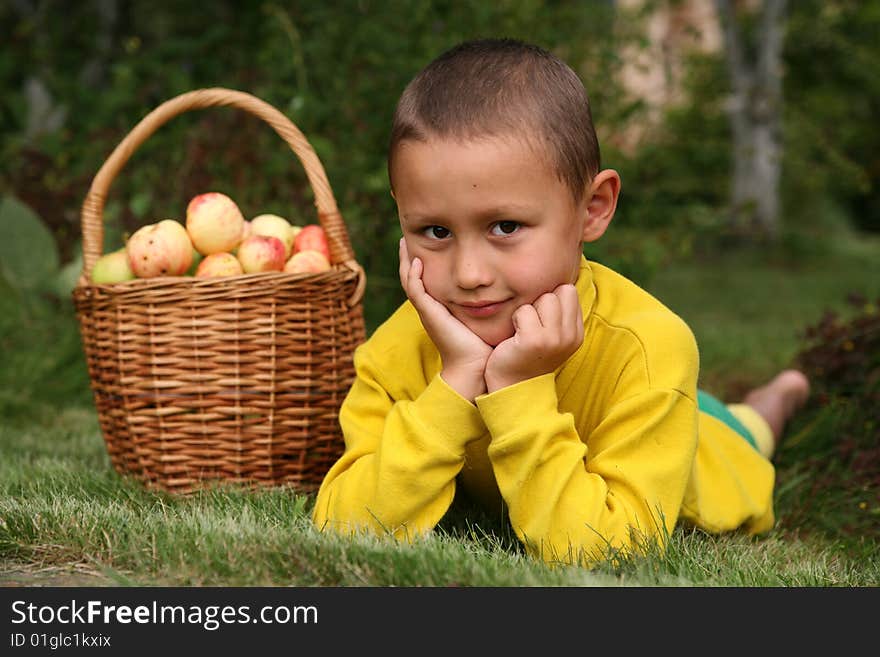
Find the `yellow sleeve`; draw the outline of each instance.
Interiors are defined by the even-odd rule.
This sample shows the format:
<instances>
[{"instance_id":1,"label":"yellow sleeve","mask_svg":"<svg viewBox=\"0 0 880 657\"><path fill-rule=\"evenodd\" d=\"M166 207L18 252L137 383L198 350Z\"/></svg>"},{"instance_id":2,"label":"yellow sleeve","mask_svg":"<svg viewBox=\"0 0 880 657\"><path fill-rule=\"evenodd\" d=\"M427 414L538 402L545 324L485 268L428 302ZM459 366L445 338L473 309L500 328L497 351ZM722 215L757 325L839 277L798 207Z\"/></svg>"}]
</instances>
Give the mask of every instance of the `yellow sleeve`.
<instances>
[{"instance_id":1,"label":"yellow sleeve","mask_svg":"<svg viewBox=\"0 0 880 657\"><path fill-rule=\"evenodd\" d=\"M474 405L450 388L439 375L435 375L415 399L394 399L388 392L390 386L383 385L381 371L390 369L374 366L363 347L355 353L356 379L340 410L340 420L346 447L343 455L329 470L318 492L312 519L320 529L328 528L345 534L365 529L380 534L393 534L397 539L410 540L432 529L447 511L455 494L455 478L464 463L465 443L485 433L485 428ZM395 376L407 377L397 362Z\"/></svg>"},{"instance_id":2,"label":"yellow sleeve","mask_svg":"<svg viewBox=\"0 0 880 657\"><path fill-rule=\"evenodd\" d=\"M632 541L654 536L661 541L674 529L696 449L696 401L676 390L644 390L613 405L589 437L579 437L572 413L560 413L553 374L547 374L477 398L476 402L491 436L488 454L515 533L531 552L550 562L589 563L609 557L608 547L625 551L640 547ZM643 536L633 536L632 528Z\"/></svg>"}]
</instances>

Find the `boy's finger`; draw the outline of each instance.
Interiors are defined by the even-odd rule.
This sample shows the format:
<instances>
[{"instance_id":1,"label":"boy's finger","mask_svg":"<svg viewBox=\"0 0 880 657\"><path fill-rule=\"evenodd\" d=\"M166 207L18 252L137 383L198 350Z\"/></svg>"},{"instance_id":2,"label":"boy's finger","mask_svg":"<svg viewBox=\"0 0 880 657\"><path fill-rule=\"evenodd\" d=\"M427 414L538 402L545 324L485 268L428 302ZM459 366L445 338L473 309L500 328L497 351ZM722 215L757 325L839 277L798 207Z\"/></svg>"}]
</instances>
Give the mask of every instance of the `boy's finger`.
<instances>
[{"instance_id":1,"label":"boy's finger","mask_svg":"<svg viewBox=\"0 0 880 657\"><path fill-rule=\"evenodd\" d=\"M401 284L406 292L408 274L411 264L408 255L404 238L401 238L399 245L399 276Z\"/></svg>"},{"instance_id":2,"label":"boy's finger","mask_svg":"<svg viewBox=\"0 0 880 657\"><path fill-rule=\"evenodd\" d=\"M538 331L542 328L541 322L535 307L531 304L525 304L516 309L512 316L512 320L516 334L527 334Z\"/></svg>"},{"instance_id":3,"label":"boy's finger","mask_svg":"<svg viewBox=\"0 0 880 657\"><path fill-rule=\"evenodd\" d=\"M408 274L406 290L408 297L419 314L424 317L436 318L440 304L429 295L422 280L423 266L421 259L416 257L412 261Z\"/></svg>"},{"instance_id":4,"label":"boy's finger","mask_svg":"<svg viewBox=\"0 0 880 657\"><path fill-rule=\"evenodd\" d=\"M423 264L419 258L414 258L410 259L408 253L404 239L401 237L400 246L400 258L399 273L401 280L401 284L407 296L415 305L419 303L420 298L426 293L422 280Z\"/></svg>"},{"instance_id":5,"label":"boy's finger","mask_svg":"<svg viewBox=\"0 0 880 657\"><path fill-rule=\"evenodd\" d=\"M562 325L566 328L571 329L573 333L573 337L579 341L583 339L583 316L579 298L576 289L573 285L567 284L558 287L555 292L560 304Z\"/></svg>"},{"instance_id":6,"label":"boy's finger","mask_svg":"<svg viewBox=\"0 0 880 657\"><path fill-rule=\"evenodd\" d=\"M421 279L422 267L421 259L413 258L410 262L406 279L407 280L406 287L408 294L413 295L419 295L424 292L424 287Z\"/></svg>"},{"instance_id":7,"label":"boy's finger","mask_svg":"<svg viewBox=\"0 0 880 657\"><path fill-rule=\"evenodd\" d=\"M420 258L415 257L411 261L411 268L410 266L409 276L412 281L422 284L422 280L423 264Z\"/></svg>"},{"instance_id":8,"label":"boy's finger","mask_svg":"<svg viewBox=\"0 0 880 657\"><path fill-rule=\"evenodd\" d=\"M424 323L433 326L440 326L445 319L450 316L447 309L433 298L427 291L422 280L423 264L420 258L414 257L412 261L408 274L406 291L409 299Z\"/></svg>"},{"instance_id":9,"label":"boy's finger","mask_svg":"<svg viewBox=\"0 0 880 657\"><path fill-rule=\"evenodd\" d=\"M545 293L538 298L533 305L537 313L539 319L542 326L547 327L558 327L562 316L562 310L559 298L553 293Z\"/></svg>"},{"instance_id":10,"label":"boy's finger","mask_svg":"<svg viewBox=\"0 0 880 657\"><path fill-rule=\"evenodd\" d=\"M558 300L564 317L566 318L581 314L580 303L575 286L570 284L566 284L557 287L554 293Z\"/></svg>"}]
</instances>

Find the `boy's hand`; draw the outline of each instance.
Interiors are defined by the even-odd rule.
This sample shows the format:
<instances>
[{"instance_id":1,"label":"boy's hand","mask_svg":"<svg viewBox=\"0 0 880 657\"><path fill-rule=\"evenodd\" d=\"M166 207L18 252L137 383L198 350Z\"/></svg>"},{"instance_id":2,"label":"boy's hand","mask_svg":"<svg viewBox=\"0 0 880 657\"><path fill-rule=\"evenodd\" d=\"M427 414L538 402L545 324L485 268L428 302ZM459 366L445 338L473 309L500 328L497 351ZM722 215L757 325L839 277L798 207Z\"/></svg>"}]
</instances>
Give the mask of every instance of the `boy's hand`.
<instances>
[{"instance_id":1,"label":"boy's hand","mask_svg":"<svg viewBox=\"0 0 880 657\"><path fill-rule=\"evenodd\" d=\"M493 349L450 313L446 307L427 293L422 281L423 263L419 258L410 259L405 242L401 237L399 251L400 262L399 271L401 283L406 294L418 313L425 329L439 351L442 363L441 375L444 381L466 399L473 401L475 397L486 392L484 374L487 360Z\"/></svg>"},{"instance_id":2,"label":"boy's hand","mask_svg":"<svg viewBox=\"0 0 880 657\"><path fill-rule=\"evenodd\" d=\"M488 393L521 381L552 372L580 347L584 336L583 318L578 296L574 285L566 284L558 287L552 292L544 294L533 303L521 306L513 314L515 334L495 347L487 363L485 377Z\"/></svg>"}]
</instances>

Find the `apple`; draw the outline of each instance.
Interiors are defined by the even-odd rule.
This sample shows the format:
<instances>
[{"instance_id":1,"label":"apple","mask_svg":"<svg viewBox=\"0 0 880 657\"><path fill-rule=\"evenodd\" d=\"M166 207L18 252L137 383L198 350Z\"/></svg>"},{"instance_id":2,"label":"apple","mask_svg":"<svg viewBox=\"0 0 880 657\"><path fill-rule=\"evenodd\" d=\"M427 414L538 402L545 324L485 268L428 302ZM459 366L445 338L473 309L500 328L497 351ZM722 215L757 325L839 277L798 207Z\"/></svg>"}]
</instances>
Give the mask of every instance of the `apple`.
<instances>
[{"instance_id":1,"label":"apple","mask_svg":"<svg viewBox=\"0 0 880 657\"><path fill-rule=\"evenodd\" d=\"M230 197L218 192L207 192L193 197L188 204L186 214L186 229L195 248L203 255L232 251L241 241L244 229L244 218L236 203Z\"/></svg>"},{"instance_id":2,"label":"apple","mask_svg":"<svg viewBox=\"0 0 880 657\"><path fill-rule=\"evenodd\" d=\"M138 278L150 278L158 276L174 276L183 275L191 265L193 246L186 230L182 224L170 218L141 227L133 233L125 245L131 269Z\"/></svg>"},{"instance_id":3,"label":"apple","mask_svg":"<svg viewBox=\"0 0 880 657\"><path fill-rule=\"evenodd\" d=\"M238 245L246 238L251 234L251 226L250 221L246 220L243 223L243 228L242 232L241 237L237 245L228 252L232 253L232 254L236 255L238 250Z\"/></svg>"},{"instance_id":4,"label":"apple","mask_svg":"<svg viewBox=\"0 0 880 657\"><path fill-rule=\"evenodd\" d=\"M137 278L131 268L125 247L118 250L101 256L96 262L91 273L92 282L96 284L105 284L116 283L131 280Z\"/></svg>"},{"instance_id":5,"label":"apple","mask_svg":"<svg viewBox=\"0 0 880 657\"><path fill-rule=\"evenodd\" d=\"M191 265L185 273L185 275L189 276L193 276L204 256L200 253L193 246L192 251L193 255Z\"/></svg>"},{"instance_id":6,"label":"apple","mask_svg":"<svg viewBox=\"0 0 880 657\"><path fill-rule=\"evenodd\" d=\"M285 247L285 259L289 258L292 252L295 233L292 226L288 220L280 216L272 214L262 214L253 218L250 222L251 233L254 234L276 237L281 240Z\"/></svg>"},{"instance_id":7,"label":"apple","mask_svg":"<svg viewBox=\"0 0 880 657\"><path fill-rule=\"evenodd\" d=\"M283 272L290 273L321 272L331 269L331 265L328 259L322 252L311 249L295 252L285 264Z\"/></svg>"},{"instance_id":8,"label":"apple","mask_svg":"<svg viewBox=\"0 0 880 657\"><path fill-rule=\"evenodd\" d=\"M245 273L255 273L271 271L282 271L285 264L285 247L281 240L276 237L252 234L239 244L237 257Z\"/></svg>"},{"instance_id":9,"label":"apple","mask_svg":"<svg viewBox=\"0 0 880 657\"><path fill-rule=\"evenodd\" d=\"M205 256L203 260L199 263L194 275L201 278L219 277L240 275L244 273L242 266L238 259L232 254L228 252L220 252Z\"/></svg>"},{"instance_id":10,"label":"apple","mask_svg":"<svg viewBox=\"0 0 880 657\"><path fill-rule=\"evenodd\" d=\"M324 254L329 261L330 256L328 242L326 234L324 230L320 225L314 224L309 224L302 227L300 231L296 234L294 242L294 253L307 250L317 250Z\"/></svg>"}]
</instances>

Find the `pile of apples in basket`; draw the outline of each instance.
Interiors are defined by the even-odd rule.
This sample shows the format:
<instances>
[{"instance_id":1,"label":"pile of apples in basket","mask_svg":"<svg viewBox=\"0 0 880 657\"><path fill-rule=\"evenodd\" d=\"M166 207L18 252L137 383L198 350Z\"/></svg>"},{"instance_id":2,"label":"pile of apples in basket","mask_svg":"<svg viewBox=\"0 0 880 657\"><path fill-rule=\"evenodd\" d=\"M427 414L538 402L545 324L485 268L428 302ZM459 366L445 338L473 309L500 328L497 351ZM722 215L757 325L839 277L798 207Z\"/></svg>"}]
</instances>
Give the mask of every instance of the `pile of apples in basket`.
<instances>
[{"instance_id":1,"label":"pile of apples in basket","mask_svg":"<svg viewBox=\"0 0 880 657\"><path fill-rule=\"evenodd\" d=\"M128 238L124 247L99 258L92 269L92 283L109 284L135 279L168 276L220 277L265 272L284 272L289 273L322 272L330 269L328 242L323 228L318 224L294 225L283 217L272 214L262 214L246 220L237 204L228 196L219 192L208 192L194 196L187 206L185 225L173 219L166 219L141 227Z\"/></svg>"}]
</instances>

